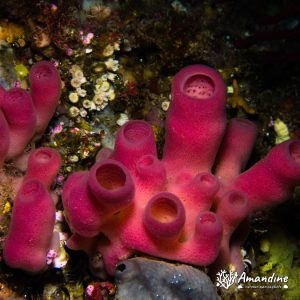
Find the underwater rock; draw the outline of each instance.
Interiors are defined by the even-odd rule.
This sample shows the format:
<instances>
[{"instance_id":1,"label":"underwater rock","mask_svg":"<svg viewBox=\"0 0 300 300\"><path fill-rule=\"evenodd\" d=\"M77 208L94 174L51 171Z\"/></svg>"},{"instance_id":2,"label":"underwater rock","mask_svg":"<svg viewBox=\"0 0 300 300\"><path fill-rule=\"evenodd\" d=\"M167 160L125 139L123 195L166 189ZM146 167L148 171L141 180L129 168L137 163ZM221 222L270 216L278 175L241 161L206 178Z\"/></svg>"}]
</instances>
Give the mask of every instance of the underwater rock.
<instances>
[{"instance_id":1,"label":"underwater rock","mask_svg":"<svg viewBox=\"0 0 300 300\"><path fill-rule=\"evenodd\" d=\"M190 266L184 265L173 265L169 263L138 257L126 260L118 264L116 273L117 291L116 299L121 300L134 299L139 300L162 299L166 300L195 299L211 299L209 300L219 299L215 288L208 276L205 273Z\"/></svg>"}]
</instances>

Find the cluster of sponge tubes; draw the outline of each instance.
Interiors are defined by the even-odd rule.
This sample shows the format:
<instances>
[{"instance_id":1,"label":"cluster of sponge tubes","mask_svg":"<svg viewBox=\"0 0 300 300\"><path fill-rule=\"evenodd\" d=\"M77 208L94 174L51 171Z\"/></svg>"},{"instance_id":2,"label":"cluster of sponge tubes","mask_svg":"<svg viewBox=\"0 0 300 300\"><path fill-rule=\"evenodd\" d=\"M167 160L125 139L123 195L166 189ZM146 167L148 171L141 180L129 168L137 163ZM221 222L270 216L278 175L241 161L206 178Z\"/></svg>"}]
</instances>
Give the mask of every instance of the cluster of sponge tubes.
<instances>
[{"instance_id":1,"label":"cluster of sponge tubes","mask_svg":"<svg viewBox=\"0 0 300 300\"><path fill-rule=\"evenodd\" d=\"M253 211L274 205L287 199L300 178L300 140L290 140L274 147L267 156L248 170L244 170L256 139L257 132L256 127L252 122L242 119L233 119L227 122L225 110L226 100L226 90L223 80L215 70L203 65L195 65L184 68L175 76L172 89L172 100L166 122L166 135L163 158L158 160L154 135L150 125L142 121L131 121L122 126L117 134L114 150L105 149L99 153L97 161L90 171L83 171L72 174L65 184L62 196L66 217L73 235L68 241L69 248L85 250L89 255L101 253L107 272L113 275L117 262L141 251L150 255L201 266L212 265L212 270L226 267L231 263L239 272L244 268L239 252L240 246L244 239L243 233L246 221ZM97 273L97 264L91 265L92 269Z\"/></svg>"},{"instance_id":2,"label":"cluster of sponge tubes","mask_svg":"<svg viewBox=\"0 0 300 300\"><path fill-rule=\"evenodd\" d=\"M57 197L51 193L50 188L57 174L61 164L61 159L59 154L56 150L45 147L41 147L31 153L28 162L27 172L20 188L14 200L14 205L8 234L6 237L3 250L3 257L5 261L10 267L24 270L31 273L41 272L47 268L47 255L50 250L59 252L59 239L58 234L54 232L55 218L55 206L57 201Z\"/></svg>"},{"instance_id":3,"label":"cluster of sponge tubes","mask_svg":"<svg viewBox=\"0 0 300 300\"><path fill-rule=\"evenodd\" d=\"M7 91L0 85L0 134L1 138L0 153L0 167L3 163L6 160L14 159L23 153L24 149L34 136L43 133L54 113L61 94L61 82L59 74L56 68L50 62L42 61L33 65L30 71L29 78L31 88L29 92L20 88L13 88Z\"/></svg>"},{"instance_id":4,"label":"cluster of sponge tubes","mask_svg":"<svg viewBox=\"0 0 300 300\"><path fill-rule=\"evenodd\" d=\"M40 272L46 268L46 259L48 251L53 248L57 250L59 243L57 234L53 233L55 218L55 205L57 198L50 192L50 187L61 165L61 159L58 152L50 148L43 147L31 151L27 163L25 178L14 178L14 184L20 188L14 201L11 221L8 234L5 240L3 251L4 260L10 267L22 269L29 272ZM45 130L56 109L61 93L61 82L59 74L55 67L49 62L43 61L33 65L30 72L29 79L31 87L30 92L20 88L12 88L6 92L0 85L0 169L5 161L15 160L25 155L23 150L31 140ZM0 181L5 180L6 176L1 170Z\"/></svg>"},{"instance_id":5,"label":"cluster of sponge tubes","mask_svg":"<svg viewBox=\"0 0 300 300\"><path fill-rule=\"evenodd\" d=\"M225 86L219 74L209 67L197 65L182 69L175 77L172 90L172 100L166 123L166 142L162 160L158 160L153 132L150 125L142 121L131 121L121 127L117 135L114 150L104 149L99 153L97 161L91 170L74 173L67 179L62 196L66 217L73 235L68 241L69 248L85 250L89 254L101 253L107 271L113 275L117 263L135 253L142 252L155 256L202 266L213 265L212 270L226 267L231 263L240 272L243 266L238 249L244 238L243 233L246 221L252 212L278 203L287 199L300 178L300 140L291 140L274 147L267 156L247 171L241 173L245 167L256 139L256 127L249 120L233 119L227 123L225 111L226 95ZM15 200L10 227L4 246L3 256L9 266L31 272L39 272L47 267L46 259L48 251L57 247L57 237L53 232L55 216L55 202L52 198L49 189L60 165L60 157L54 149L40 148L31 153L25 178ZM53 75L51 67L40 62L41 72L34 72L35 66L39 71L39 65L34 66L31 75L31 95L22 90L16 89L1 93L1 162L19 155L35 133L44 129L54 111L54 103L60 92L58 80L45 80ZM99 266L93 260L91 266L96 273Z\"/></svg>"}]
</instances>

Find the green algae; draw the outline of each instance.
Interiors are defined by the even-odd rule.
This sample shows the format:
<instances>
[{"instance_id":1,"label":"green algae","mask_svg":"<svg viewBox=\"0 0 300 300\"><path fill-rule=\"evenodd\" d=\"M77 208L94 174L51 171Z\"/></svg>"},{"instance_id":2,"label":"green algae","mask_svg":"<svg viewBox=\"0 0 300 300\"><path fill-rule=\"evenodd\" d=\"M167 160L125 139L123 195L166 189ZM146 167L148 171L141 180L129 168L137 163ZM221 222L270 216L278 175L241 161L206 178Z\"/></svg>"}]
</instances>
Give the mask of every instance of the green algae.
<instances>
[{"instance_id":1,"label":"green algae","mask_svg":"<svg viewBox=\"0 0 300 300\"><path fill-rule=\"evenodd\" d=\"M270 242L270 249L269 253L265 256L266 262L259 266L259 270L263 276L268 275L270 276L274 273L279 276L282 277L288 276L288 287L285 291L284 295L284 299L296 299L296 297L300 295L300 287L299 283L300 279L300 267L296 265L295 259L296 255L299 250L297 246L296 241L291 237L283 229L274 226L263 238Z\"/></svg>"}]
</instances>

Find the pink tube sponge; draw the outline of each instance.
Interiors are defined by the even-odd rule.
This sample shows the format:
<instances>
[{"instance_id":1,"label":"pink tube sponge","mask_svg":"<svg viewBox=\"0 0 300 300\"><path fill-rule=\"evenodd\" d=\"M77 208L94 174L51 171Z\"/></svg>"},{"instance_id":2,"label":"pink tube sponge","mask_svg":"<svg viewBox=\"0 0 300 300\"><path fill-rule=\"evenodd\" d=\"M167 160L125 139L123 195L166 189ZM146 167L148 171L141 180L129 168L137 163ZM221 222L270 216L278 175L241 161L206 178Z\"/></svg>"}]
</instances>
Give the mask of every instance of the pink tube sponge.
<instances>
[{"instance_id":1,"label":"pink tube sponge","mask_svg":"<svg viewBox=\"0 0 300 300\"><path fill-rule=\"evenodd\" d=\"M35 132L36 120L36 114L30 94L24 90L19 88L14 88L6 92L5 92L2 105L2 110L5 116L8 123L10 139L9 148L7 158L11 158L16 156L20 154L26 146L28 142L33 136Z\"/></svg>"},{"instance_id":2,"label":"pink tube sponge","mask_svg":"<svg viewBox=\"0 0 300 300\"><path fill-rule=\"evenodd\" d=\"M121 209L127 207L133 199L135 190L131 176L127 169L119 162L108 159L99 162L95 164L90 172L81 172L73 174L68 180L65 185L62 197L64 206L67 213L67 217L73 229L79 234L86 237L92 237L98 234L102 224L112 215Z\"/></svg>"},{"instance_id":3,"label":"pink tube sponge","mask_svg":"<svg viewBox=\"0 0 300 300\"><path fill-rule=\"evenodd\" d=\"M88 185L89 189L92 193L96 201L107 210L116 210L128 206L134 195L134 186L130 174L122 164L112 160L107 159L103 161L99 162L93 166L89 174L88 181Z\"/></svg>"},{"instance_id":4,"label":"pink tube sponge","mask_svg":"<svg viewBox=\"0 0 300 300\"><path fill-rule=\"evenodd\" d=\"M73 249L82 249L92 256L96 250L101 253L105 267L110 274L114 273L115 267L118 262L138 252L200 266L207 266L214 263L212 271L226 268L231 263L240 270L243 265L238 249L243 241L240 229L252 212L285 200L294 187L300 180L300 141L289 141L275 147L266 158L259 162L249 170L241 174L246 165L254 145L257 133L256 127L252 122L242 119L234 119L227 124L225 116L226 92L224 83L217 72L206 66L196 65L182 69L175 77L172 89L172 99L166 122L166 143L161 161L157 156L154 135L150 125L142 121L130 121L121 127L116 136L115 149L111 151L106 149L99 154L98 161L90 171L80 172L71 175L64 186L63 202L69 225L73 234L68 243ZM216 170L216 174L212 175L212 170Z\"/></svg>"},{"instance_id":5,"label":"pink tube sponge","mask_svg":"<svg viewBox=\"0 0 300 300\"><path fill-rule=\"evenodd\" d=\"M21 188L15 200L11 222L8 234L5 241L3 253L4 260L10 267L20 269L34 273L42 271L46 268L46 255L50 248L52 234L55 221L55 209L54 204L44 185L39 181L35 179L30 179L25 182Z\"/></svg>"},{"instance_id":6,"label":"pink tube sponge","mask_svg":"<svg viewBox=\"0 0 300 300\"><path fill-rule=\"evenodd\" d=\"M45 270L47 266L46 261L47 254L51 247L55 247L54 242L53 234L55 219L55 203L50 194L49 189L52 182L57 173L61 163L61 159L59 154L56 150L44 147L34 150L29 157L29 163L27 173L24 179L21 187L14 201L13 211L8 234L4 244L4 260L11 268L18 268L28 272L35 273Z\"/></svg>"},{"instance_id":7,"label":"pink tube sponge","mask_svg":"<svg viewBox=\"0 0 300 300\"><path fill-rule=\"evenodd\" d=\"M226 133L223 140L221 149L220 150L220 154L217 160L216 171L216 175L223 180L229 181L238 175L242 171L243 171L250 156L257 136L257 129L255 124L245 119L235 118L230 120L227 127Z\"/></svg>"},{"instance_id":8,"label":"pink tube sponge","mask_svg":"<svg viewBox=\"0 0 300 300\"><path fill-rule=\"evenodd\" d=\"M8 123L7 122L4 115L0 109L0 135L1 139L0 146L0 168L1 168L5 158L6 158L8 152L10 140Z\"/></svg>"},{"instance_id":9,"label":"pink tube sponge","mask_svg":"<svg viewBox=\"0 0 300 300\"><path fill-rule=\"evenodd\" d=\"M54 113L59 99L61 94L61 80L58 72L54 65L49 62L45 61L41 61L33 65L30 72L29 77L30 82L31 86L31 93L34 104L37 114L37 118L36 131L39 133L43 132Z\"/></svg>"},{"instance_id":10,"label":"pink tube sponge","mask_svg":"<svg viewBox=\"0 0 300 300\"><path fill-rule=\"evenodd\" d=\"M61 163L61 158L58 152L51 148L46 147L42 147L37 149L30 154L28 162L28 166L26 178L35 179L40 180L48 189L50 186L57 174L59 170Z\"/></svg>"},{"instance_id":11,"label":"pink tube sponge","mask_svg":"<svg viewBox=\"0 0 300 300\"><path fill-rule=\"evenodd\" d=\"M115 150L111 157L123 163L127 168L131 169L135 169L138 158L139 159L144 155L152 155L156 156L156 147L155 143L153 130L149 124L143 121L133 121L128 123L121 127L117 134L116 142L115 146Z\"/></svg>"},{"instance_id":12,"label":"pink tube sponge","mask_svg":"<svg viewBox=\"0 0 300 300\"><path fill-rule=\"evenodd\" d=\"M220 244L222 237L222 231L223 227L222 223L216 214L209 212L204 211L200 213L197 217L196 222L195 239L194 246L198 253L199 258L200 256L199 262L196 264L205 266L210 264L216 259L219 252ZM194 263L191 260L190 263Z\"/></svg>"},{"instance_id":13,"label":"pink tube sponge","mask_svg":"<svg viewBox=\"0 0 300 300\"><path fill-rule=\"evenodd\" d=\"M136 171L138 183L143 189L148 190L162 190L166 183L166 172L163 164L158 158L153 155L144 155L138 159L136 163Z\"/></svg>"},{"instance_id":14,"label":"pink tube sponge","mask_svg":"<svg viewBox=\"0 0 300 300\"><path fill-rule=\"evenodd\" d=\"M5 90L0 83L0 108L2 105L3 98L4 96Z\"/></svg>"},{"instance_id":15,"label":"pink tube sponge","mask_svg":"<svg viewBox=\"0 0 300 300\"><path fill-rule=\"evenodd\" d=\"M6 92L1 86L0 91L0 130L3 146L0 147L0 162L15 158L22 154L23 150L36 134L41 134L48 124L57 106L61 90L59 73L51 63L43 61L38 63L33 66L30 73L31 89L30 93L23 89L19 88L12 88ZM8 149L4 151L5 150L8 144ZM5 120L2 119L4 115Z\"/></svg>"},{"instance_id":16,"label":"pink tube sponge","mask_svg":"<svg viewBox=\"0 0 300 300\"><path fill-rule=\"evenodd\" d=\"M219 205L216 213L220 218L222 220L224 233L223 234L223 238L227 238L230 237L241 221L245 219L249 214L249 202L247 196L243 193L239 191L231 190L222 197L222 200Z\"/></svg>"},{"instance_id":17,"label":"pink tube sponge","mask_svg":"<svg viewBox=\"0 0 300 300\"><path fill-rule=\"evenodd\" d=\"M97 210L95 201L88 188L87 182L88 174L87 172L78 172L70 176L64 187L63 193L62 197L67 221L68 221L72 230L85 237L92 237L97 235L99 231L102 221L99 217L99 214Z\"/></svg>"},{"instance_id":18,"label":"pink tube sponge","mask_svg":"<svg viewBox=\"0 0 300 300\"><path fill-rule=\"evenodd\" d=\"M159 239L166 239L171 238L178 237L183 228L185 221L185 209L180 200L173 194L164 192L156 195L147 203L144 213L143 219L144 225L149 232L155 237Z\"/></svg>"},{"instance_id":19,"label":"pink tube sponge","mask_svg":"<svg viewBox=\"0 0 300 300\"><path fill-rule=\"evenodd\" d=\"M256 210L265 208L279 203L286 200L291 194L295 186L299 183L300 173L300 140L289 140L274 147L265 158L256 164L250 169L237 177L233 184L236 188L245 192L250 197L250 206L252 210Z\"/></svg>"},{"instance_id":20,"label":"pink tube sponge","mask_svg":"<svg viewBox=\"0 0 300 300\"><path fill-rule=\"evenodd\" d=\"M175 172L177 164L198 172L203 171L209 171L214 162L215 156L223 137L226 124L225 106L226 100L226 90L225 85L220 75L214 70L208 67L201 65L194 65L183 69L175 75L172 88L172 101L168 113L166 123L166 140L164 150L164 156L163 160L167 168Z\"/></svg>"},{"instance_id":21,"label":"pink tube sponge","mask_svg":"<svg viewBox=\"0 0 300 300\"><path fill-rule=\"evenodd\" d=\"M206 172L201 172L203 173L198 173L195 177L191 179L185 184L179 181L173 188L176 188L177 192L185 202L186 204L190 206L190 209L194 209L198 212L203 211L209 211L211 208L215 194L217 193L220 187L220 184L218 179L210 173Z\"/></svg>"}]
</instances>

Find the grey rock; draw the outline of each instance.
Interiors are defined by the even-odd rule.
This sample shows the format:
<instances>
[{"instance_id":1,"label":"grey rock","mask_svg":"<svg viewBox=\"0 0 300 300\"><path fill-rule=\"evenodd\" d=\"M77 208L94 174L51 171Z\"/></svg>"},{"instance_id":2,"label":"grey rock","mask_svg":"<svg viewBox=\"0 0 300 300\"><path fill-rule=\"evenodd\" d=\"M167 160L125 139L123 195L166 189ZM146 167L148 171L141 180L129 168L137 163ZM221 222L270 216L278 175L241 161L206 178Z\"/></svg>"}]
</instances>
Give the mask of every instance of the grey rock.
<instances>
[{"instance_id":1,"label":"grey rock","mask_svg":"<svg viewBox=\"0 0 300 300\"><path fill-rule=\"evenodd\" d=\"M117 267L116 276L117 290L116 299L121 300L198 300L211 300L220 299L218 295L215 287L209 277L203 272L190 266L184 265L175 265L161 261L144 258L140 257L136 257L119 263Z\"/></svg>"}]
</instances>

